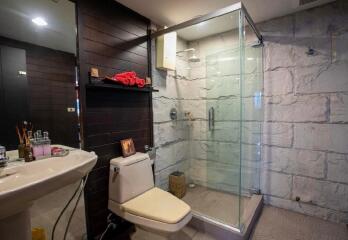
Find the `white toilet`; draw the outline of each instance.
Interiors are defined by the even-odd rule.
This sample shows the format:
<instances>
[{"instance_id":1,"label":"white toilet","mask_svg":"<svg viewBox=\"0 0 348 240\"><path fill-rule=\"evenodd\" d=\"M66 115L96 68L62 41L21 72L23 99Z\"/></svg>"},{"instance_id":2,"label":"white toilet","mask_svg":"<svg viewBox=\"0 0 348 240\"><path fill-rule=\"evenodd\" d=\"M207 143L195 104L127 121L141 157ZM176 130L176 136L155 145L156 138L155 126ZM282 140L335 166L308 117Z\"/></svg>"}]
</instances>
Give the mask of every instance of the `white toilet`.
<instances>
[{"instance_id":1,"label":"white toilet","mask_svg":"<svg viewBox=\"0 0 348 240\"><path fill-rule=\"evenodd\" d=\"M191 209L186 203L169 193L154 186L152 167L151 161L147 153L138 153L126 158L121 157L110 160L109 195L108 208L114 213L126 220L133 223L137 226L153 232L166 234L178 231L184 227L192 218Z\"/></svg>"}]
</instances>

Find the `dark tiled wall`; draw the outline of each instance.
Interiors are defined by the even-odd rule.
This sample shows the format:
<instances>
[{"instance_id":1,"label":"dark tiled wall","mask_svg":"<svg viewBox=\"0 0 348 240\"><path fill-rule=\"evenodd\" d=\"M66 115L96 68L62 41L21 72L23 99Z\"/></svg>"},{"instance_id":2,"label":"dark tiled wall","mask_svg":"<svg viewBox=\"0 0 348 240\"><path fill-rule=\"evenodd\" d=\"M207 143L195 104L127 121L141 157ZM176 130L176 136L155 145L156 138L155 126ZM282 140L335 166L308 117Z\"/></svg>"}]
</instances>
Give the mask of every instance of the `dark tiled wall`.
<instances>
[{"instance_id":1,"label":"dark tiled wall","mask_svg":"<svg viewBox=\"0 0 348 240\"><path fill-rule=\"evenodd\" d=\"M132 70L142 77L149 76L149 54L147 33L150 22L145 18L112 0L99 1L95 0L77 0L79 47L80 85L81 100L83 115L83 130L84 150L95 151L99 158L95 167L90 174L85 191L85 200L88 238L92 239L102 233L106 227L106 220L109 213L107 208L108 192L109 163L110 159L121 155L120 146L120 140L129 137L133 138L137 151L144 151L144 145L152 145L152 98L151 93L125 91L113 89L86 89L85 86L88 82L88 72L91 67L98 67L100 76L111 75L118 72Z\"/></svg>"},{"instance_id":2,"label":"dark tiled wall","mask_svg":"<svg viewBox=\"0 0 348 240\"><path fill-rule=\"evenodd\" d=\"M49 131L52 142L56 144L61 144L74 147L79 147L78 132L78 119L76 113L67 112L67 107L75 107L76 103L75 80L75 73L76 59L74 54L56 50L7 38L0 37L0 45L3 45L15 48L24 49L26 53L27 76L29 88L29 107L30 121L34 123L34 128Z\"/></svg>"}]
</instances>

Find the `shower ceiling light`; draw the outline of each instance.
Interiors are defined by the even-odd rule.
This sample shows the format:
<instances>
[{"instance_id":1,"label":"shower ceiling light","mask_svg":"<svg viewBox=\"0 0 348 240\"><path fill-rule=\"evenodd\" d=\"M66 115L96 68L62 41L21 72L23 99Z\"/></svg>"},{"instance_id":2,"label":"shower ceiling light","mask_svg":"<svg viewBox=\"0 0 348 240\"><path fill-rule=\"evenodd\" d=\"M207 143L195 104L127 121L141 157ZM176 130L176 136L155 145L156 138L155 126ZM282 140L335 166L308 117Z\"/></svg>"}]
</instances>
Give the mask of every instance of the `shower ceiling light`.
<instances>
[{"instance_id":1,"label":"shower ceiling light","mask_svg":"<svg viewBox=\"0 0 348 240\"><path fill-rule=\"evenodd\" d=\"M39 26L46 26L48 25L44 18L38 17L35 18L34 19L33 17L32 22Z\"/></svg>"}]
</instances>

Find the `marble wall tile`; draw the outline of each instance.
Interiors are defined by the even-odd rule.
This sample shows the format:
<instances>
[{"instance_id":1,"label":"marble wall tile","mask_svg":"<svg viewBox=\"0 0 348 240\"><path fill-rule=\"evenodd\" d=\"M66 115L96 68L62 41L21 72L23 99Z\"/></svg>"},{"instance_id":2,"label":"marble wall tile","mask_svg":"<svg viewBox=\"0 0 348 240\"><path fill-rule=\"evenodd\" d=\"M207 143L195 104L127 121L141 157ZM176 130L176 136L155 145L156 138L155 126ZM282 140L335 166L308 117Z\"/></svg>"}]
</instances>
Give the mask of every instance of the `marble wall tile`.
<instances>
[{"instance_id":1,"label":"marble wall tile","mask_svg":"<svg viewBox=\"0 0 348 240\"><path fill-rule=\"evenodd\" d=\"M263 128L263 137L262 139L264 144L273 146L284 147L291 147L293 142L293 134L294 136L293 129L293 125L291 124L285 123L269 122L265 122Z\"/></svg>"},{"instance_id":2,"label":"marble wall tile","mask_svg":"<svg viewBox=\"0 0 348 240\"><path fill-rule=\"evenodd\" d=\"M348 207L348 185L345 184L335 183L303 177L298 176L294 176L293 183L293 199L297 196L301 198L301 201L313 203L320 206L340 211L347 211Z\"/></svg>"},{"instance_id":3,"label":"marble wall tile","mask_svg":"<svg viewBox=\"0 0 348 240\"><path fill-rule=\"evenodd\" d=\"M295 124L294 129L294 146L297 148L318 150L329 151L333 151L339 153L348 153L347 143L348 141L348 124Z\"/></svg>"},{"instance_id":4,"label":"marble wall tile","mask_svg":"<svg viewBox=\"0 0 348 240\"><path fill-rule=\"evenodd\" d=\"M214 162L204 160L200 160L190 159L190 166L189 173L191 180L195 182L198 181L201 183L205 183L204 186L209 186L228 185L237 187L240 183L239 177L240 173L238 168L231 168L231 166L225 164Z\"/></svg>"},{"instance_id":5,"label":"marble wall tile","mask_svg":"<svg viewBox=\"0 0 348 240\"><path fill-rule=\"evenodd\" d=\"M284 69L280 69L273 71L266 71L264 74L264 95L267 96L271 96L284 95L288 94L293 93L293 74L291 69L287 68L282 68Z\"/></svg>"},{"instance_id":6,"label":"marble wall tile","mask_svg":"<svg viewBox=\"0 0 348 240\"><path fill-rule=\"evenodd\" d=\"M155 171L157 172L167 168L180 162L187 160L188 153L189 149L188 141L186 139L185 141L181 141L172 143L159 148L156 150L155 167Z\"/></svg>"},{"instance_id":7,"label":"marble wall tile","mask_svg":"<svg viewBox=\"0 0 348 240\"><path fill-rule=\"evenodd\" d=\"M284 199L267 195L266 196L265 194L264 199L265 204L273 205L274 206L281 208L287 209L301 213L306 215L318 217L327 220L335 222L347 222L348 218L348 214L347 213L323 207L318 206L308 203L298 202L286 199Z\"/></svg>"},{"instance_id":8,"label":"marble wall tile","mask_svg":"<svg viewBox=\"0 0 348 240\"><path fill-rule=\"evenodd\" d=\"M280 173L271 171L262 171L261 174L261 188L263 193L269 195L287 199L291 197L292 176L290 175Z\"/></svg>"},{"instance_id":9,"label":"marble wall tile","mask_svg":"<svg viewBox=\"0 0 348 240\"><path fill-rule=\"evenodd\" d=\"M338 93L336 94L332 94L330 97L330 122L335 123L345 122L346 124L348 121L348 93Z\"/></svg>"},{"instance_id":10,"label":"marble wall tile","mask_svg":"<svg viewBox=\"0 0 348 240\"><path fill-rule=\"evenodd\" d=\"M284 173L291 174L306 176L323 179L325 178L326 162L326 153L317 151L305 150L294 149L274 147L264 147L263 152L264 154L262 164L262 168Z\"/></svg>"},{"instance_id":11,"label":"marble wall tile","mask_svg":"<svg viewBox=\"0 0 348 240\"><path fill-rule=\"evenodd\" d=\"M181 161L162 170L157 172L155 172L155 185L165 190L169 190L169 175L174 172L176 171L180 171L185 173L186 176L189 176L188 171L189 164L188 161Z\"/></svg>"},{"instance_id":12,"label":"marble wall tile","mask_svg":"<svg viewBox=\"0 0 348 240\"><path fill-rule=\"evenodd\" d=\"M170 116L170 109L174 108L178 110L183 108L182 105L182 101L175 99L170 99L158 97L154 97L153 100L153 108L157 110L153 112L153 120L155 124L159 123L171 121ZM185 117L182 111L178 111L178 120L184 120Z\"/></svg>"},{"instance_id":13,"label":"marble wall tile","mask_svg":"<svg viewBox=\"0 0 348 240\"><path fill-rule=\"evenodd\" d=\"M173 121L169 122L157 124L154 124L154 136L155 146L161 146L169 143L183 140L187 140L189 137L188 127L187 122L183 121Z\"/></svg>"},{"instance_id":14,"label":"marble wall tile","mask_svg":"<svg viewBox=\"0 0 348 240\"><path fill-rule=\"evenodd\" d=\"M346 44L348 40L348 30L346 29L344 30L336 30L332 36L332 61L335 62L344 61L348 61L348 50L346 46Z\"/></svg>"},{"instance_id":15,"label":"marble wall tile","mask_svg":"<svg viewBox=\"0 0 348 240\"><path fill-rule=\"evenodd\" d=\"M296 59L295 64L296 66L301 68L314 65L319 65L326 64L330 63L332 58L331 53L332 46L330 37L313 37L309 38L297 38L293 44L294 58ZM308 52L309 48L311 48L315 51L313 55L309 55Z\"/></svg>"},{"instance_id":16,"label":"marble wall tile","mask_svg":"<svg viewBox=\"0 0 348 240\"><path fill-rule=\"evenodd\" d=\"M272 20L273 21L268 21L257 24L257 27L266 41L270 40L273 38L290 38L294 37L294 17L295 16L291 15L290 16L286 16L277 18Z\"/></svg>"},{"instance_id":17,"label":"marble wall tile","mask_svg":"<svg viewBox=\"0 0 348 240\"><path fill-rule=\"evenodd\" d=\"M329 107L330 107L329 98L325 96L316 95L304 96L298 96L289 95L285 96L280 96L265 98L265 120L269 121L288 122L323 122L328 121L330 112Z\"/></svg>"},{"instance_id":18,"label":"marble wall tile","mask_svg":"<svg viewBox=\"0 0 348 240\"><path fill-rule=\"evenodd\" d=\"M295 35L297 38L310 37L322 36L326 36L330 33L333 24L337 24L335 20L336 11L334 5L325 5L325 6L317 8L310 9L306 11L302 11L294 15L296 23L295 26Z\"/></svg>"},{"instance_id":19,"label":"marble wall tile","mask_svg":"<svg viewBox=\"0 0 348 240\"><path fill-rule=\"evenodd\" d=\"M190 71L189 79L192 80L202 79L206 79L207 75L207 69L205 59L200 59L201 62L197 63L189 63Z\"/></svg>"},{"instance_id":20,"label":"marble wall tile","mask_svg":"<svg viewBox=\"0 0 348 240\"><path fill-rule=\"evenodd\" d=\"M327 93L348 91L348 82L346 77L348 74L348 62L340 62L333 64L319 65L303 68L296 68L294 71L294 76L295 92L300 94L321 93Z\"/></svg>"},{"instance_id":21,"label":"marble wall tile","mask_svg":"<svg viewBox=\"0 0 348 240\"><path fill-rule=\"evenodd\" d=\"M292 39L280 39L276 41L266 42L264 43L265 47L264 48L264 70L266 71L270 71L282 68L294 67L296 63L296 60L294 54L294 49L293 42L296 40Z\"/></svg>"},{"instance_id":22,"label":"marble wall tile","mask_svg":"<svg viewBox=\"0 0 348 240\"><path fill-rule=\"evenodd\" d=\"M217 99L223 97L240 96L240 75L217 75L213 77L211 77L207 80L206 89L206 97L209 99Z\"/></svg>"},{"instance_id":23,"label":"marble wall tile","mask_svg":"<svg viewBox=\"0 0 348 240\"><path fill-rule=\"evenodd\" d=\"M328 156L327 177L328 180L331 181L339 182L348 184L348 155L344 154L329 153Z\"/></svg>"}]
</instances>

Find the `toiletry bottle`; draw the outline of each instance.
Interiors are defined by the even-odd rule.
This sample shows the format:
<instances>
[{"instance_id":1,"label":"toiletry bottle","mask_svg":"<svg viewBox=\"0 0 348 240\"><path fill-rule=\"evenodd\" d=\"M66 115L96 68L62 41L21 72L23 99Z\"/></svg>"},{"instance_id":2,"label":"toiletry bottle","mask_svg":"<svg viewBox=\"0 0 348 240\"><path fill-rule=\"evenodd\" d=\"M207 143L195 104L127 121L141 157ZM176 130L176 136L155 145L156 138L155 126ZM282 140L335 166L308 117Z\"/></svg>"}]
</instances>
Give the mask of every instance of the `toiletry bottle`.
<instances>
[{"instance_id":1,"label":"toiletry bottle","mask_svg":"<svg viewBox=\"0 0 348 240\"><path fill-rule=\"evenodd\" d=\"M6 148L0 145L0 167L5 167L7 164L6 149Z\"/></svg>"},{"instance_id":2,"label":"toiletry bottle","mask_svg":"<svg viewBox=\"0 0 348 240\"><path fill-rule=\"evenodd\" d=\"M0 145L0 159L5 159L6 157L6 148Z\"/></svg>"},{"instance_id":3,"label":"toiletry bottle","mask_svg":"<svg viewBox=\"0 0 348 240\"><path fill-rule=\"evenodd\" d=\"M26 144L27 143L20 143L18 146L18 157L22 159L25 158ZM30 146L31 146L32 138L33 138L32 133L32 131L28 131L27 134L27 138L28 136Z\"/></svg>"},{"instance_id":4,"label":"toiletry bottle","mask_svg":"<svg viewBox=\"0 0 348 240\"><path fill-rule=\"evenodd\" d=\"M34 135L34 137L31 142L32 153L33 157L34 158L36 159L39 154L39 149L37 143L38 138L37 136L37 132L35 132Z\"/></svg>"},{"instance_id":5,"label":"toiletry bottle","mask_svg":"<svg viewBox=\"0 0 348 240\"><path fill-rule=\"evenodd\" d=\"M30 145L26 145L24 151L24 156L25 162L30 162L34 160L31 147Z\"/></svg>"},{"instance_id":6,"label":"toiletry bottle","mask_svg":"<svg viewBox=\"0 0 348 240\"><path fill-rule=\"evenodd\" d=\"M46 157L52 156L51 155L51 140L49 138L49 134L47 131L43 133L44 137L43 151L43 155Z\"/></svg>"},{"instance_id":7,"label":"toiletry bottle","mask_svg":"<svg viewBox=\"0 0 348 240\"><path fill-rule=\"evenodd\" d=\"M38 159L44 155L43 146L43 139L41 134L41 130L39 130L34 133L34 139L32 143L32 151L34 159Z\"/></svg>"},{"instance_id":8,"label":"toiletry bottle","mask_svg":"<svg viewBox=\"0 0 348 240\"><path fill-rule=\"evenodd\" d=\"M19 144L18 147L18 157L23 159L25 155L25 149L26 145L23 143L21 144Z\"/></svg>"}]
</instances>

